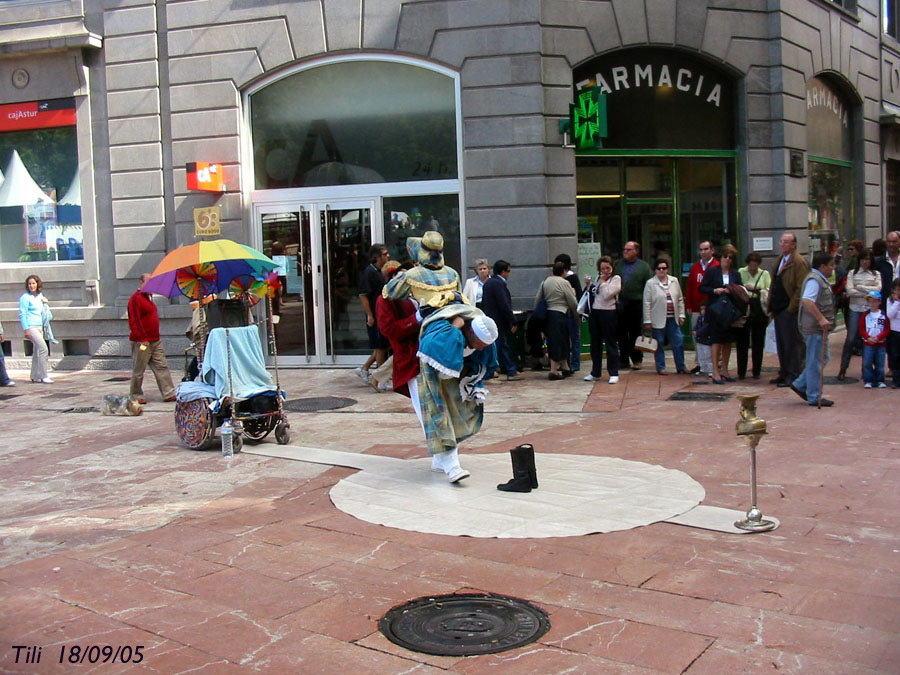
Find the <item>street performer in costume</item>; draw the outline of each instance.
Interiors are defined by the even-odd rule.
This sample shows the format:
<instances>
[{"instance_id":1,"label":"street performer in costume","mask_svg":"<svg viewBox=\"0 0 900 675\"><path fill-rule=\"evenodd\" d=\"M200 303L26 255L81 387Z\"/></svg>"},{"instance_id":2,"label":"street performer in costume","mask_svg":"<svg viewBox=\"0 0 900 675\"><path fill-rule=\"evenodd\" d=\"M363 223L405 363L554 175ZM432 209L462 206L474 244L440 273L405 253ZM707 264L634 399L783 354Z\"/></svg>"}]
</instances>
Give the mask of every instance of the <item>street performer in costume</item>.
<instances>
[{"instance_id":1,"label":"street performer in costume","mask_svg":"<svg viewBox=\"0 0 900 675\"><path fill-rule=\"evenodd\" d=\"M429 231L421 238L407 238L407 249L417 266L393 277L383 289L383 298L398 300L411 295L419 305L419 313L423 318L419 341L420 372L416 379L421 417L433 470L444 472L453 484L471 475L459 465L457 444L479 432L483 419L483 406L487 393L483 382L497 367L496 350L493 344L498 334L496 324L480 310L470 305L463 295L458 272L443 264L443 239L439 232Z\"/></svg>"},{"instance_id":2,"label":"street performer in costume","mask_svg":"<svg viewBox=\"0 0 900 675\"><path fill-rule=\"evenodd\" d=\"M432 456L432 470L444 470L452 484L471 475L459 465L458 444L477 433L483 423L483 406L487 393L483 382L497 367L496 349L494 343L498 335L497 325L480 310L467 304L453 303L433 312L424 319L419 342L420 371L417 380L422 422L429 452Z\"/></svg>"},{"instance_id":3,"label":"street performer in costume","mask_svg":"<svg viewBox=\"0 0 900 675\"><path fill-rule=\"evenodd\" d=\"M399 273L383 288L383 298L395 300L404 299L411 294L418 304L420 312L423 317L433 311L451 303L469 303L463 294L459 274L453 269L444 265L443 252L444 242L441 233L434 231L428 231L420 238L407 238L407 249L413 262L418 265L409 271Z\"/></svg>"}]
</instances>

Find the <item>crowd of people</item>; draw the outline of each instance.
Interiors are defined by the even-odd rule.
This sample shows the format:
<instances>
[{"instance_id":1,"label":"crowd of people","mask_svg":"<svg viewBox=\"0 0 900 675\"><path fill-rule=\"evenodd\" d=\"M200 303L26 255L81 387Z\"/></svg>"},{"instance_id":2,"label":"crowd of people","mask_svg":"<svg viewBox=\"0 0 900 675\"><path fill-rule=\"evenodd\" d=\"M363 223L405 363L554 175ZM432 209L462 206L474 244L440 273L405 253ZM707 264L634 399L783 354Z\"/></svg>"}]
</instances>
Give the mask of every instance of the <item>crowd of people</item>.
<instances>
[{"instance_id":1,"label":"crowd of people","mask_svg":"<svg viewBox=\"0 0 900 675\"><path fill-rule=\"evenodd\" d=\"M797 238L786 232L779 239L780 254L770 270L763 268L761 254L752 251L741 260L735 245L702 241L683 288L669 254L656 249L652 265L642 258L639 242L626 241L618 261L606 255L597 260L596 274L579 279L567 254L557 255L550 273L538 288L527 324L516 317L508 284L512 266L505 260L476 259L472 268L476 274L464 282L442 278L441 283L456 283L461 301L484 312L497 325L496 347L499 369L486 378L503 382L520 379L523 360L514 358L511 347L519 330L525 330L532 370L548 369L549 381L567 379L580 369L581 323L586 321L590 338L591 368L583 379L590 383L604 379L604 361L609 384L618 384L621 370L641 370L645 353L652 352L657 376L668 376L665 349L671 350L676 374L706 376L715 386L761 376L767 336L778 356L778 375L769 383L792 389L810 405L829 408L834 403L821 395L822 372L828 360L828 341L840 309L847 327L838 378L844 381L853 356L861 354L860 375L866 388L887 388L885 360L893 388L900 388L900 233L892 232L868 249L857 239L846 244L843 258L828 250L815 253L810 264L797 251ZM682 328L688 321L696 350L691 370L686 363ZM405 335L412 340L417 336L413 318ZM378 264L376 247L373 251L373 266ZM736 370L732 370L732 349L735 353ZM413 308L407 306L405 316L412 316Z\"/></svg>"}]
</instances>

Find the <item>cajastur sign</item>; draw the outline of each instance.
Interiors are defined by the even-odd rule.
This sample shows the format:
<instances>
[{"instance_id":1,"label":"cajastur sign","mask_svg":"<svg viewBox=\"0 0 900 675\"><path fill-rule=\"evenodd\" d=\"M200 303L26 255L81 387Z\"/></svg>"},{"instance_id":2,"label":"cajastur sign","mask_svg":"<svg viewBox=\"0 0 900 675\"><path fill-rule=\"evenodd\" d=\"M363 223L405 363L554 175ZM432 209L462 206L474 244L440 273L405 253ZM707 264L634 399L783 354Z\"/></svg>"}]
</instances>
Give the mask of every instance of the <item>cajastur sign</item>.
<instances>
[{"instance_id":1,"label":"cajastur sign","mask_svg":"<svg viewBox=\"0 0 900 675\"><path fill-rule=\"evenodd\" d=\"M13 131L19 131L67 126L74 126L76 121L75 98L55 99L0 105L0 132Z\"/></svg>"},{"instance_id":2,"label":"cajastur sign","mask_svg":"<svg viewBox=\"0 0 900 675\"><path fill-rule=\"evenodd\" d=\"M598 57L577 67L573 73L576 101L581 91L593 88L606 99L608 135L603 142L604 148L665 148L734 149L734 86L731 76L702 59L677 50L641 48L622 50Z\"/></svg>"}]
</instances>

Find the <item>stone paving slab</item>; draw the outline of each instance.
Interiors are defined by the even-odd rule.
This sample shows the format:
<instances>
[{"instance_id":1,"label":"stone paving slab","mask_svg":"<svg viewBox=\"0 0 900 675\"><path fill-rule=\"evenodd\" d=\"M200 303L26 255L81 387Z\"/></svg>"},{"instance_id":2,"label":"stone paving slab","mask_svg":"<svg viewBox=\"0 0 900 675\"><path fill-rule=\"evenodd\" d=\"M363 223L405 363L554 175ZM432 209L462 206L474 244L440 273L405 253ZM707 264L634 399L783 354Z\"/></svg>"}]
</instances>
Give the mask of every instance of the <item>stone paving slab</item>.
<instances>
[{"instance_id":1,"label":"stone paving slab","mask_svg":"<svg viewBox=\"0 0 900 675\"><path fill-rule=\"evenodd\" d=\"M782 523L775 532L737 536L662 522L625 531L573 537L482 539L406 531L359 520L335 508L328 495L335 484L357 471L243 453L226 462L216 451L194 452L179 445L170 406L160 401L148 376L146 413L137 419L62 411L98 405L105 393L124 393L110 372L57 373L55 385L32 385L16 371L15 397L0 401L5 438L0 451L0 671L24 673L237 672L515 672L730 673L734 672L893 673L900 671L900 459L894 413L900 391L826 384L834 409L812 410L788 390L750 379L715 391L761 394L759 413L770 425L759 447L759 506ZM704 506L743 512L749 507L748 451L734 435L738 401L668 401L675 391L711 391L705 380L641 371L624 373L619 384L547 381L545 373L526 373L523 381L492 385L483 432L463 446L462 454L499 454L527 441L540 453L617 458L679 469L704 486ZM401 649L377 632L377 620L390 608L422 595L473 591L507 593L529 600L549 612L552 629L536 643L500 654L463 658L429 656ZM356 453L362 463L423 458L420 430L405 398L365 388L349 369L281 371L289 399L328 394L355 399L357 404L330 412L289 414L296 445ZM143 645L141 664L58 663L61 648ZM15 663L14 644L43 647L40 665ZM259 447L278 449L270 438Z\"/></svg>"}]
</instances>

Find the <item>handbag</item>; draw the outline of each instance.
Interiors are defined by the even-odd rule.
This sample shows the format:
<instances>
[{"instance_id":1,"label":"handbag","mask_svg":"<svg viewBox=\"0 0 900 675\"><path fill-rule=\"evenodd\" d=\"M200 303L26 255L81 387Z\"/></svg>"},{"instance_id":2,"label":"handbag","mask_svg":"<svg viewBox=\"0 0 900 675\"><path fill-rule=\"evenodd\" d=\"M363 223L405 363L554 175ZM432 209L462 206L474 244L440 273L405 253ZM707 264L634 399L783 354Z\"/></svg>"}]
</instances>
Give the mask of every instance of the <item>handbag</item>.
<instances>
[{"instance_id":1,"label":"handbag","mask_svg":"<svg viewBox=\"0 0 900 675\"><path fill-rule=\"evenodd\" d=\"M635 349L643 352L654 353L658 350L658 344L657 340L649 336L640 335L636 340L634 345Z\"/></svg>"},{"instance_id":2,"label":"handbag","mask_svg":"<svg viewBox=\"0 0 900 675\"><path fill-rule=\"evenodd\" d=\"M707 309L707 314L716 325L722 329L728 329L737 321L743 318L743 314L737 307L727 294L721 294L708 304Z\"/></svg>"},{"instance_id":3,"label":"handbag","mask_svg":"<svg viewBox=\"0 0 900 675\"><path fill-rule=\"evenodd\" d=\"M589 288L586 288L581 297L577 305L576 312L581 315L588 315L590 312L590 295Z\"/></svg>"},{"instance_id":4,"label":"handbag","mask_svg":"<svg viewBox=\"0 0 900 675\"><path fill-rule=\"evenodd\" d=\"M541 299L534 308L531 317L540 321L546 320L547 316L548 307L546 299L543 296ZM543 295L543 283L542 281L541 290Z\"/></svg>"}]
</instances>

